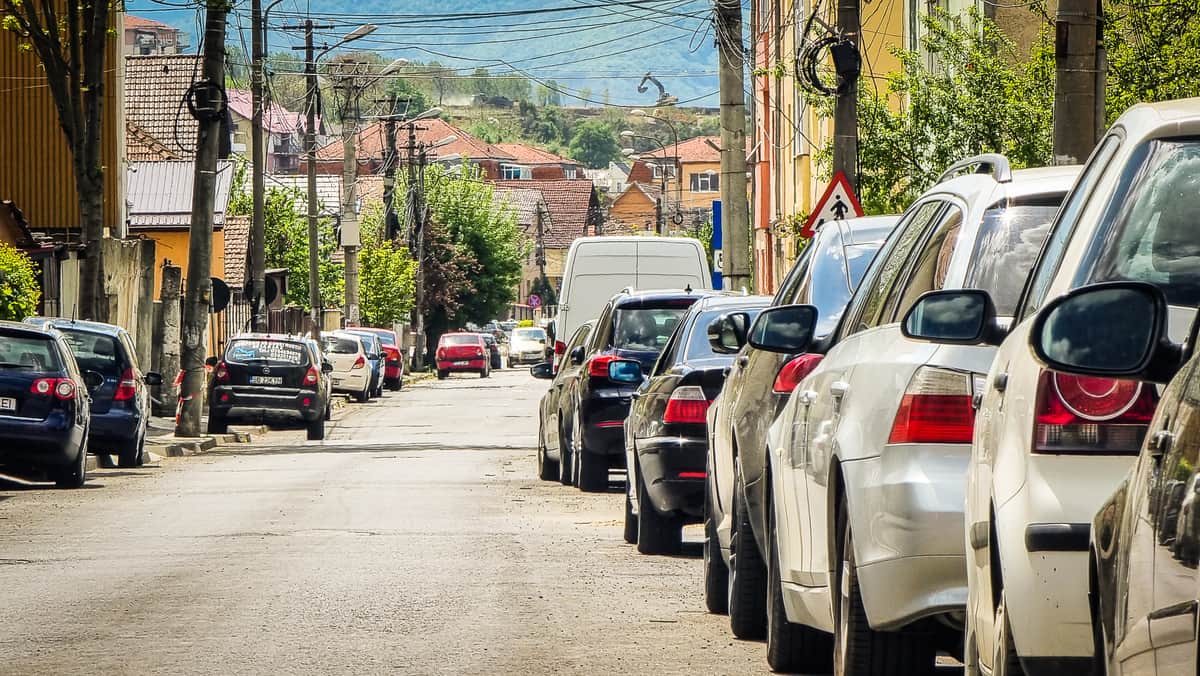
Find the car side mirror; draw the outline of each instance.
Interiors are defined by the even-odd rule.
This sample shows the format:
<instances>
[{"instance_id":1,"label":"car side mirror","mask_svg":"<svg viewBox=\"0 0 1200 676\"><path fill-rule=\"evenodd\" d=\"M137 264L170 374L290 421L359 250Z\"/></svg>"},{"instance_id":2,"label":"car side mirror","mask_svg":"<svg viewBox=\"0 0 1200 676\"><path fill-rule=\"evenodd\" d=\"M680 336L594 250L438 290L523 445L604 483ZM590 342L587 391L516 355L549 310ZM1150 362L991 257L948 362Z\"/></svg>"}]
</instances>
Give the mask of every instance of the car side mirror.
<instances>
[{"instance_id":1,"label":"car side mirror","mask_svg":"<svg viewBox=\"0 0 1200 676\"><path fill-rule=\"evenodd\" d=\"M921 295L905 315L901 325L902 334L909 339L947 344L972 345L1000 345L1007 331L998 324L994 303L986 291L971 289L931 291Z\"/></svg>"},{"instance_id":2,"label":"car side mirror","mask_svg":"<svg viewBox=\"0 0 1200 676\"><path fill-rule=\"evenodd\" d=\"M148 372L143 375L143 381L150 386L158 386L162 384L163 380L161 374L154 372Z\"/></svg>"},{"instance_id":3,"label":"car side mirror","mask_svg":"<svg viewBox=\"0 0 1200 676\"><path fill-rule=\"evenodd\" d=\"M554 370L552 362L545 362L534 365L530 368L530 372L533 377L539 379L554 379Z\"/></svg>"},{"instance_id":4,"label":"car side mirror","mask_svg":"<svg viewBox=\"0 0 1200 676\"><path fill-rule=\"evenodd\" d=\"M327 361L322 361L322 373L326 373L326 374L334 372L334 366L331 362Z\"/></svg>"},{"instance_id":5,"label":"car side mirror","mask_svg":"<svg viewBox=\"0 0 1200 676\"><path fill-rule=\"evenodd\" d=\"M640 362L633 360L628 360L618 359L610 362L608 368L608 379L614 382L625 384L640 384L644 379L644 374Z\"/></svg>"},{"instance_id":6,"label":"car side mirror","mask_svg":"<svg viewBox=\"0 0 1200 676\"><path fill-rule=\"evenodd\" d=\"M216 357L208 357L205 361L205 365L211 367L215 367L220 360Z\"/></svg>"},{"instance_id":7,"label":"car side mirror","mask_svg":"<svg viewBox=\"0 0 1200 676\"><path fill-rule=\"evenodd\" d=\"M817 307L810 305L786 305L767 308L761 312L749 330L747 341L753 348L770 352L790 354L806 351L811 343L818 316Z\"/></svg>"},{"instance_id":8,"label":"car side mirror","mask_svg":"<svg viewBox=\"0 0 1200 676\"><path fill-rule=\"evenodd\" d=\"M104 376L98 372L89 370L82 373L83 381L89 390L94 390L100 387L104 384Z\"/></svg>"},{"instance_id":9,"label":"car side mirror","mask_svg":"<svg viewBox=\"0 0 1200 676\"><path fill-rule=\"evenodd\" d=\"M735 354L745 345L750 322L749 314L742 312L733 312L718 317L709 324L706 330L708 341L714 352L718 354Z\"/></svg>"},{"instance_id":10,"label":"car side mirror","mask_svg":"<svg viewBox=\"0 0 1200 676\"><path fill-rule=\"evenodd\" d=\"M1161 289L1143 282L1112 282L1086 286L1072 291L1047 303L1033 320L1029 340L1036 358L1052 370L1078 375L1114 378L1127 378L1163 383L1171 379L1182 363L1182 348L1166 339L1168 312L1166 299Z\"/></svg>"},{"instance_id":11,"label":"car side mirror","mask_svg":"<svg viewBox=\"0 0 1200 676\"><path fill-rule=\"evenodd\" d=\"M585 353L583 346L576 346L571 352L569 356L570 360L573 365L581 365L584 359Z\"/></svg>"}]
</instances>

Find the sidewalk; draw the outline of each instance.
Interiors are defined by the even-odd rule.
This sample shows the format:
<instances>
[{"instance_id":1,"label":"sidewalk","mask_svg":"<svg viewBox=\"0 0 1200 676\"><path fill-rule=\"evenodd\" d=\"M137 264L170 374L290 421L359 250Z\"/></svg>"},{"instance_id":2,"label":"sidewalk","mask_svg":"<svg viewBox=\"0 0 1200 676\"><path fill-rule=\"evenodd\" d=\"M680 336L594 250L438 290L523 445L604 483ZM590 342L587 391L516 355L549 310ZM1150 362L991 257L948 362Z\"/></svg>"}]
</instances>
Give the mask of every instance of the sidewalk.
<instances>
[{"instance_id":1,"label":"sidewalk","mask_svg":"<svg viewBox=\"0 0 1200 676\"><path fill-rule=\"evenodd\" d=\"M145 451L163 457L179 457L200 454L216 447L239 443L250 443L257 436L265 434L269 429L265 426L237 426L226 434L212 435L184 438L174 436L175 422L173 418L163 417L152 417L149 422ZM201 428L206 425L207 419L203 416Z\"/></svg>"}]
</instances>

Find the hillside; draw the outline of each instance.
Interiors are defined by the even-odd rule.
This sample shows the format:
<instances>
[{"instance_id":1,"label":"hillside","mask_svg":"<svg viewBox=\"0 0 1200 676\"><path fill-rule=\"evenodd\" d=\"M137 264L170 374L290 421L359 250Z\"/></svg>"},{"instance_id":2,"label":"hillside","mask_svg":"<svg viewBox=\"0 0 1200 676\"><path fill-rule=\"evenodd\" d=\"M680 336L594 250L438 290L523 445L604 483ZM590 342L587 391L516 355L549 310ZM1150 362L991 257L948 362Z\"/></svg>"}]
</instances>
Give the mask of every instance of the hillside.
<instances>
[{"instance_id":1,"label":"hillside","mask_svg":"<svg viewBox=\"0 0 1200 676\"><path fill-rule=\"evenodd\" d=\"M434 61L457 68L457 76L467 80L475 68L486 68L493 75L529 75L543 83L556 82L566 105L579 105L586 99L595 104L651 105L658 95L652 84L645 94L636 90L643 73L651 70L682 103L716 105L716 55L707 19L709 3L704 0L635 0L624 5L593 0L457 0L400 4L388 0L286 0L271 13L271 52L302 43L301 34L279 30L282 25L304 20L307 7L316 21L334 26L318 33L317 44L334 42L342 35L365 22L378 25L376 32L354 43L355 48L377 51L389 59L401 58L428 63ZM201 11L169 8L153 0L127 0L127 12L162 21L188 31L197 45ZM239 43L238 27L249 27L249 2L240 2L230 20L229 42ZM489 17L472 18L480 13L492 13Z\"/></svg>"}]
</instances>

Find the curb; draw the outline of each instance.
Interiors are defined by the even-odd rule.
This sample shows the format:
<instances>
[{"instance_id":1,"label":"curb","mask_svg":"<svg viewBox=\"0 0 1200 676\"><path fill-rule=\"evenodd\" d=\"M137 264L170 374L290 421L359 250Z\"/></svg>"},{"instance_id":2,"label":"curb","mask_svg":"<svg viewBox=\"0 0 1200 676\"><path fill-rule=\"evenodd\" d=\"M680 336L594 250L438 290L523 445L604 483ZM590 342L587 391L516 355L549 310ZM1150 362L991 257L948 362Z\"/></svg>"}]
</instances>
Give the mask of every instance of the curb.
<instances>
[{"instance_id":1,"label":"curb","mask_svg":"<svg viewBox=\"0 0 1200 676\"><path fill-rule=\"evenodd\" d=\"M178 438L170 435L148 439L146 445L146 451L165 457L181 457L200 454L217 447L235 444L243 444L252 442L255 435L263 434L267 431L265 426L258 426L245 429L233 430L226 434L212 435L190 438Z\"/></svg>"}]
</instances>

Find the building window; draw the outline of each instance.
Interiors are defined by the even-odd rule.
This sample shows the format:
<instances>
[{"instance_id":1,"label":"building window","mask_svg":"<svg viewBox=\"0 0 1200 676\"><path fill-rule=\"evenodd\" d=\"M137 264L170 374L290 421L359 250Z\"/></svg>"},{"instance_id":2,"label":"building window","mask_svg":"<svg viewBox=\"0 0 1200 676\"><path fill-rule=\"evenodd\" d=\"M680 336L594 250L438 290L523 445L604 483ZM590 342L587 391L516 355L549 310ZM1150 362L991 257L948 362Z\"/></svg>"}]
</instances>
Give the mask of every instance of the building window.
<instances>
[{"instance_id":1,"label":"building window","mask_svg":"<svg viewBox=\"0 0 1200 676\"><path fill-rule=\"evenodd\" d=\"M577 178L577 168L572 166L564 169L564 174L565 178L569 179L573 179Z\"/></svg>"},{"instance_id":2,"label":"building window","mask_svg":"<svg viewBox=\"0 0 1200 676\"><path fill-rule=\"evenodd\" d=\"M690 178L690 188L691 192L719 192L720 188L719 182L720 174L715 173L700 173L692 174Z\"/></svg>"},{"instance_id":3,"label":"building window","mask_svg":"<svg viewBox=\"0 0 1200 676\"><path fill-rule=\"evenodd\" d=\"M509 164L501 164L501 178L504 180L519 180L531 178L531 171L529 167Z\"/></svg>"},{"instance_id":4,"label":"building window","mask_svg":"<svg viewBox=\"0 0 1200 676\"><path fill-rule=\"evenodd\" d=\"M650 164L653 172L653 178L657 179L661 179L665 170L667 177L673 179L676 173L674 165Z\"/></svg>"}]
</instances>

